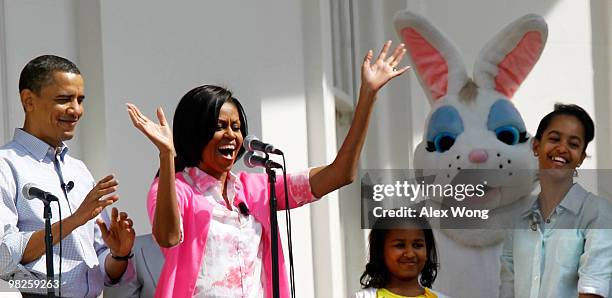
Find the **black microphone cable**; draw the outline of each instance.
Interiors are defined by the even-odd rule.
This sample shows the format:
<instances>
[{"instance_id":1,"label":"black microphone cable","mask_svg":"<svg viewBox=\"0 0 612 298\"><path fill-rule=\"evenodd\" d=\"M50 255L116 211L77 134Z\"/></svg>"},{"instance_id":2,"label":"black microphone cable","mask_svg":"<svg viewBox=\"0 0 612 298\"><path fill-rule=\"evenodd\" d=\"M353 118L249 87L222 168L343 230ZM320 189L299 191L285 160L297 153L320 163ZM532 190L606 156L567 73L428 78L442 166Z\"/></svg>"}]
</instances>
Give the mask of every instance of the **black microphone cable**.
<instances>
[{"instance_id":1,"label":"black microphone cable","mask_svg":"<svg viewBox=\"0 0 612 298\"><path fill-rule=\"evenodd\" d=\"M290 268L290 275L291 297L295 298L295 289L294 266L293 262L292 241L292 237L291 233L292 229L291 224L291 215L289 203L289 194L287 184L286 163L284 153L281 154L283 161L283 169L282 167L284 184L285 198L285 205L286 223L288 243L288 248Z\"/></svg>"},{"instance_id":2,"label":"black microphone cable","mask_svg":"<svg viewBox=\"0 0 612 298\"><path fill-rule=\"evenodd\" d=\"M61 204L58 199L59 220L59 271L58 292L58 296L61 297L62 275L62 264L63 256L62 239L63 241L62 232L62 223L63 217L62 219ZM62 183L60 185L65 195L66 201L70 209L70 203L68 199L68 193L74 186L74 182L69 180L68 184Z\"/></svg>"}]
</instances>

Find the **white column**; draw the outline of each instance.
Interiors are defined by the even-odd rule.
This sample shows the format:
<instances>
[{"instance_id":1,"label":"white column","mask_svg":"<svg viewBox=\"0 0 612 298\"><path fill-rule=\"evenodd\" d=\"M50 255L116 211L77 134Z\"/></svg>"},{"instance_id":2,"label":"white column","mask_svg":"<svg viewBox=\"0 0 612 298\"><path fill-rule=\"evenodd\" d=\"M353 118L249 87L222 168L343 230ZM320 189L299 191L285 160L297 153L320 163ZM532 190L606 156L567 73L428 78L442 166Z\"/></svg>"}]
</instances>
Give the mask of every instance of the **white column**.
<instances>
[{"instance_id":1,"label":"white column","mask_svg":"<svg viewBox=\"0 0 612 298\"><path fill-rule=\"evenodd\" d=\"M105 85L104 74L104 67L102 43L100 0L90 0L86 1L77 1L75 5L76 19L77 52L79 59L79 67L85 79L85 92L86 96L85 105L86 113L80 124L80 140L82 148L82 158L96 179L100 179L113 171L109 167L110 157L107 145L107 121L114 121L113 117L109 117L106 112L106 101L104 90ZM125 115L115 115L120 117ZM125 187L122 183L121 188Z\"/></svg>"},{"instance_id":2,"label":"white column","mask_svg":"<svg viewBox=\"0 0 612 298\"><path fill-rule=\"evenodd\" d=\"M9 132L9 118L8 97L6 85L6 53L5 30L5 20L6 20L4 11L5 1L3 0L0 3L0 143L4 144L9 140L11 135Z\"/></svg>"},{"instance_id":3,"label":"white column","mask_svg":"<svg viewBox=\"0 0 612 298\"><path fill-rule=\"evenodd\" d=\"M337 151L335 128L336 124L335 117L336 110L333 89L332 48L331 42L330 3L324 0L314 1L302 0L304 35L304 63L308 66L304 70L306 87L305 89L307 114L308 150L309 165L316 166L332 163ZM313 257L312 261L315 287L313 293L307 293L313 297L346 297L344 285L344 248L340 226L338 192L332 192L310 207L311 217L312 238L309 244L313 250Z\"/></svg>"},{"instance_id":4,"label":"white column","mask_svg":"<svg viewBox=\"0 0 612 298\"><path fill-rule=\"evenodd\" d=\"M18 82L21 71L27 62L40 55L51 54L64 57L78 64L76 52L76 46L74 0L41 1L29 0L3 0L4 14L3 18L5 50L4 54L5 79L6 85L3 110L8 112L8 120L2 119L7 127L3 130L9 134L5 136L5 140L11 139L13 128L23 126L24 113L20 102L18 90ZM77 135L74 142L69 142L72 155L80 156L80 149L79 136Z\"/></svg>"}]
</instances>

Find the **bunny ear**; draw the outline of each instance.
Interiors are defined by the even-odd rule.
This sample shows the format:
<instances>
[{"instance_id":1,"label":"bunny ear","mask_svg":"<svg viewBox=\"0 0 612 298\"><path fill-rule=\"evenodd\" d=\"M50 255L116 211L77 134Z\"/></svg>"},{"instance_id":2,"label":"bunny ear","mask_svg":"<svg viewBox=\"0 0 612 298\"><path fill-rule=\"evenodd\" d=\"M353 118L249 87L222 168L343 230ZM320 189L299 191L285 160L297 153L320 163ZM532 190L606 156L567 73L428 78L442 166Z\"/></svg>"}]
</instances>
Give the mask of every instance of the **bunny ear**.
<instances>
[{"instance_id":1,"label":"bunny ear","mask_svg":"<svg viewBox=\"0 0 612 298\"><path fill-rule=\"evenodd\" d=\"M437 100L450 93L458 93L468 80L467 73L460 54L453 44L434 26L422 16L409 11L402 11L395 15L394 21L395 27L398 34L404 41L408 53L416 70L417 76L422 86L425 90L431 105Z\"/></svg>"},{"instance_id":2,"label":"bunny ear","mask_svg":"<svg viewBox=\"0 0 612 298\"><path fill-rule=\"evenodd\" d=\"M544 48L548 34L547 25L543 18L537 15L530 14L522 17L510 24L497 34L481 51L476 60L474 70L474 78L479 87L493 89L503 94L510 99L538 60Z\"/></svg>"}]
</instances>

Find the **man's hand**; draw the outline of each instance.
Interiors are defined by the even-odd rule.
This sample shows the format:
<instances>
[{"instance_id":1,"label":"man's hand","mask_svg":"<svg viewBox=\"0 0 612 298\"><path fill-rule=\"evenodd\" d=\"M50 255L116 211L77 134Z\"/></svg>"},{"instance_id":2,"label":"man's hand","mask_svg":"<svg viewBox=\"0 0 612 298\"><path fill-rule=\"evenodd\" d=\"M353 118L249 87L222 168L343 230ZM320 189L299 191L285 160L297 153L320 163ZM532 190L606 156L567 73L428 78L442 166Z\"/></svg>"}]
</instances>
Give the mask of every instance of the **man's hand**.
<instances>
[{"instance_id":1,"label":"man's hand","mask_svg":"<svg viewBox=\"0 0 612 298\"><path fill-rule=\"evenodd\" d=\"M76 219L80 226L86 223L100 214L104 208L114 203L119 199L118 195L111 195L101 199L104 196L111 194L117 190L118 182L112 175L108 175L99 181L87 195L79 207L72 216Z\"/></svg>"},{"instance_id":2,"label":"man's hand","mask_svg":"<svg viewBox=\"0 0 612 298\"><path fill-rule=\"evenodd\" d=\"M112 213L110 227L107 229L106 225L102 219L98 219L96 222L100 228L103 240L109 248L113 256L118 256L122 257L130 254L135 240L135 232L133 228L133 221L129 218L127 212L119 212L117 208L113 208Z\"/></svg>"},{"instance_id":3,"label":"man's hand","mask_svg":"<svg viewBox=\"0 0 612 298\"><path fill-rule=\"evenodd\" d=\"M120 198L116 195L111 195L101 199L102 197L110 194L116 191L118 183L111 174L100 180L87 195L77 210L70 216L62 220L62 236L59 232L59 222L52 225L53 245L57 244L62 239L79 227L83 225L100 214L105 207L111 205ZM27 264L42 256L45 252L45 243L44 241L45 229L34 232L27 244L20 262L22 264Z\"/></svg>"}]
</instances>

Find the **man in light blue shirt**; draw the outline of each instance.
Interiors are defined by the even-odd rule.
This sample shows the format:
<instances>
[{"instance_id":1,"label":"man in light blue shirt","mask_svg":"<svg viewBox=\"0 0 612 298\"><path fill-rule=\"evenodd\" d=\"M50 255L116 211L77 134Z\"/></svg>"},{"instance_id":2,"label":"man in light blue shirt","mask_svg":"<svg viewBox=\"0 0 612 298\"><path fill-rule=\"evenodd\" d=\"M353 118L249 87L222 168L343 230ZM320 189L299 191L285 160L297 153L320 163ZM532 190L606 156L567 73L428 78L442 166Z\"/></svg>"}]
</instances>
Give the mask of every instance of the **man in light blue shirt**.
<instances>
[{"instance_id":1,"label":"man in light blue shirt","mask_svg":"<svg viewBox=\"0 0 612 298\"><path fill-rule=\"evenodd\" d=\"M15 130L14 139L0 149L0 211L2 238L0 245L0 275L27 296L42 295L48 293L44 283L39 282L46 279L46 263L44 233L43 202L37 199L27 200L22 193L24 186L31 183L57 197L60 201L51 203L54 265L56 282L52 283L55 288L59 283L59 273L61 273L61 287L55 289L56 294L65 297L97 297L105 286L126 281L134 277L133 266L130 260L135 236L131 221L126 214L113 208L111 221L103 209L119 199L114 193L118 184L111 174L96 183L85 165L81 161L71 157L64 142L74 136L76 126L84 112L83 80L76 65L61 57L46 55L35 58L24 67L19 80L20 97L25 113L24 127Z\"/></svg>"}]
</instances>

